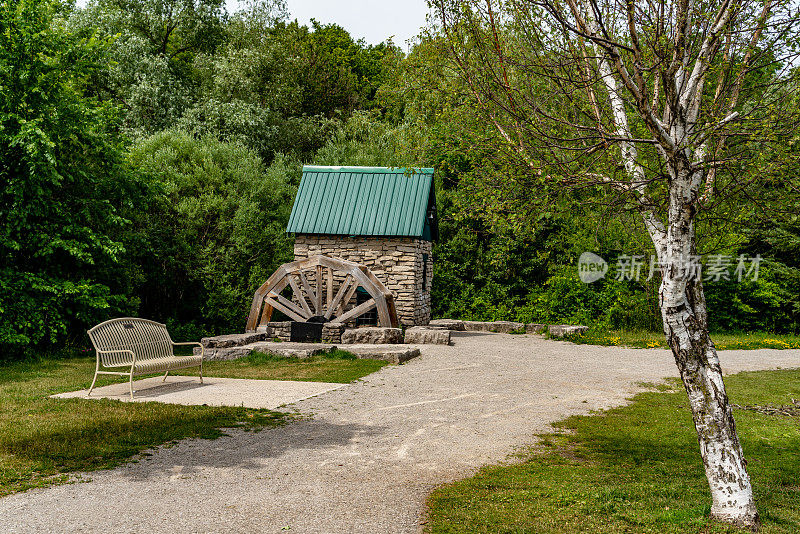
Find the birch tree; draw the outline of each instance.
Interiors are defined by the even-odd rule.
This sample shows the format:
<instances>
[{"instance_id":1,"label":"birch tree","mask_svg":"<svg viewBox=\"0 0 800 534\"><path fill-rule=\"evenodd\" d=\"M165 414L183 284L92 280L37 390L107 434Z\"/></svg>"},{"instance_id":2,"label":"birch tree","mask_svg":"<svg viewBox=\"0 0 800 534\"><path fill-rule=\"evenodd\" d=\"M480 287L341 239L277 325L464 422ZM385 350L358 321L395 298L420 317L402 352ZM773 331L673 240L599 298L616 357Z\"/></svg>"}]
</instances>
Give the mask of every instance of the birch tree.
<instances>
[{"instance_id":1,"label":"birch tree","mask_svg":"<svg viewBox=\"0 0 800 534\"><path fill-rule=\"evenodd\" d=\"M798 116L796 105L789 105L796 88L794 45L797 41L797 4L785 1L613 0L482 0L466 1L436 0L438 22L466 97L497 131L498 157L509 157L544 185L611 188L633 210L637 210L655 249L661 272L659 300L664 332L687 392L712 497L712 518L755 530L759 521L746 463L725 389L719 359L708 329L708 316L701 278L687 275L687 260L698 255L697 222L726 202L750 202L747 192L764 177L754 165L757 154L792 135Z\"/></svg>"}]
</instances>

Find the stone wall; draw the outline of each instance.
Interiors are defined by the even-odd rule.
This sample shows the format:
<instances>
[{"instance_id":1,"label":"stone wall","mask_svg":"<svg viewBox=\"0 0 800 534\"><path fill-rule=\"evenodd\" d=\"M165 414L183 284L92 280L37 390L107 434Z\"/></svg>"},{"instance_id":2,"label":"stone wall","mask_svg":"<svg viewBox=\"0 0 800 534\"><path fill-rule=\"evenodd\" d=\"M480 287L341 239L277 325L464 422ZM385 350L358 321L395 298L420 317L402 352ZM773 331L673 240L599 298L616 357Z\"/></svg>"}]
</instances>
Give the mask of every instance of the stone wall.
<instances>
[{"instance_id":1,"label":"stone wall","mask_svg":"<svg viewBox=\"0 0 800 534\"><path fill-rule=\"evenodd\" d=\"M407 237L367 237L296 235L294 249L295 260L321 254L354 262L367 266L395 296L395 305L399 321L404 325L425 325L429 323L431 306L430 291L433 273L431 252L432 246L431 242ZM427 263L423 274L424 255L427 255Z\"/></svg>"}]
</instances>

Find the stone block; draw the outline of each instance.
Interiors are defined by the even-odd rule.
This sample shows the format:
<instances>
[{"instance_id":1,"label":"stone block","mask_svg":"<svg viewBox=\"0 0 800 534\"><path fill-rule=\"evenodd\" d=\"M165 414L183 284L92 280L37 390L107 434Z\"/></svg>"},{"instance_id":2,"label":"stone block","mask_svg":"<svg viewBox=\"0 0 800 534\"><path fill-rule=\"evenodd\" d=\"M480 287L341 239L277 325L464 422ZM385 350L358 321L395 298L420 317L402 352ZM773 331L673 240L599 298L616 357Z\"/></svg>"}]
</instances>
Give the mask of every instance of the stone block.
<instances>
[{"instance_id":1,"label":"stone block","mask_svg":"<svg viewBox=\"0 0 800 534\"><path fill-rule=\"evenodd\" d=\"M328 344L304 343L288 343L282 342L280 343L268 342L266 343L258 343L251 346L254 351L262 352L284 357L307 358L318 355L323 355L337 348Z\"/></svg>"},{"instance_id":2,"label":"stone block","mask_svg":"<svg viewBox=\"0 0 800 534\"><path fill-rule=\"evenodd\" d=\"M291 321L284 321L282 322L272 322L268 323L269 339L276 338L282 341L287 342L291 340Z\"/></svg>"},{"instance_id":3,"label":"stone block","mask_svg":"<svg viewBox=\"0 0 800 534\"><path fill-rule=\"evenodd\" d=\"M232 334L201 338L201 344L207 348L225 348L236 347L262 341L268 340L268 331L238 334Z\"/></svg>"},{"instance_id":4,"label":"stone block","mask_svg":"<svg viewBox=\"0 0 800 534\"><path fill-rule=\"evenodd\" d=\"M463 321L450 319L436 319L430 321L429 326L435 327L439 327L454 331L465 331L465 326Z\"/></svg>"},{"instance_id":5,"label":"stone block","mask_svg":"<svg viewBox=\"0 0 800 534\"><path fill-rule=\"evenodd\" d=\"M415 327L408 328L405 333L405 344L431 344L450 345L450 331L445 329L435 328L431 328L423 326L413 326Z\"/></svg>"},{"instance_id":6,"label":"stone block","mask_svg":"<svg viewBox=\"0 0 800 534\"><path fill-rule=\"evenodd\" d=\"M360 359L372 359L383 360L393 364L400 364L420 355L420 349L416 348L407 347L403 345L398 346L376 345L353 345L342 348L354 354Z\"/></svg>"},{"instance_id":7,"label":"stone block","mask_svg":"<svg viewBox=\"0 0 800 534\"><path fill-rule=\"evenodd\" d=\"M203 357L204 361L232 360L244 357L250 354L253 350L252 345L246 345L248 346L223 348L216 348L206 349ZM195 356L200 354L200 349L195 347L194 352Z\"/></svg>"},{"instance_id":8,"label":"stone block","mask_svg":"<svg viewBox=\"0 0 800 534\"><path fill-rule=\"evenodd\" d=\"M546 325L542 324L534 323L530 323L525 325L525 330L527 334L541 334L547 329Z\"/></svg>"},{"instance_id":9,"label":"stone block","mask_svg":"<svg viewBox=\"0 0 800 534\"><path fill-rule=\"evenodd\" d=\"M477 331L501 333L510 333L511 331L524 329L526 327L523 323L507 321L481 322L480 321L463 321L466 331Z\"/></svg>"},{"instance_id":10,"label":"stone block","mask_svg":"<svg viewBox=\"0 0 800 534\"><path fill-rule=\"evenodd\" d=\"M567 335L576 334L581 334L588 331L589 327L580 325L550 325L548 328L550 335L554 337L563 337Z\"/></svg>"},{"instance_id":11,"label":"stone block","mask_svg":"<svg viewBox=\"0 0 800 534\"><path fill-rule=\"evenodd\" d=\"M341 344L399 344L403 343L403 334L401 329L397 328L369 327L362 327L364 328L346 329L341 336Z\"/></svg>"},{"instance_id":12,"label":"stone block","mask_svg":"<svg viewBox=\"0 0 800 534\"><path fill-rule=\"evenodd\" d=\"M322 341L325 343L341 343L342 334L346 329L346 325L341 323L333 322L323 324Z\"/></svg>"}]
</instances>

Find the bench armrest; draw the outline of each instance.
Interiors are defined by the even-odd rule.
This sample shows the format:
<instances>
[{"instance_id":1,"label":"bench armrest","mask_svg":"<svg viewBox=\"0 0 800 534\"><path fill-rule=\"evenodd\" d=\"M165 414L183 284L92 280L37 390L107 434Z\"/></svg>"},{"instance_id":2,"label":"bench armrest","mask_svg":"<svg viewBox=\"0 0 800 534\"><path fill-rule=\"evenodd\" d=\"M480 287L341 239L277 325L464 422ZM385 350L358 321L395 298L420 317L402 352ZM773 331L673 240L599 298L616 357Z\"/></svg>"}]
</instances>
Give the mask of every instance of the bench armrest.
<instances>
[{"instance_id":1,"label":"bench armrest","mask_svg":"<svg viewBox=\"0 0 800 534\"><path fill-rule=\"evenodd\" d=\"M132 361L131 368L133 369L136 363L137 356L135 352L131 350L127 349L104 350L96 349L96 351L98 366L100 363L100 355L103 354L126 353L132 354Z\"/></svg>"},{"instance_id":2,"label":"bench armrest","mask_svg":"<svg viewBox=\"0 0 800 534\"><path fill-rule=\"evenodd\" d=\"M130 353L135 358L137 354L133 351L128 349L124 349L104 350L96 349L97 354L107 354L124 352L125 353Z\"/></svg>"}]
</instances>

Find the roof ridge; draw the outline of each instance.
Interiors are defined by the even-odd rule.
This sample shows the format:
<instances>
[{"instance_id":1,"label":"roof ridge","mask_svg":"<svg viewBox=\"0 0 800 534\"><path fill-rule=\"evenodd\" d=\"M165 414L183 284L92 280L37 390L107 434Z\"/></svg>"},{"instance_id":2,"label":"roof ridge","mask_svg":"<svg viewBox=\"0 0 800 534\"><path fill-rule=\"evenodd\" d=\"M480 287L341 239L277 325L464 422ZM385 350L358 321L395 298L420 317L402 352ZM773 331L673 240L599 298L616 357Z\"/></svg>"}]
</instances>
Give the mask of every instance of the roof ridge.
<instances>
[{"instance_id":1,"label":"roof ridge","mask_svg":"<svg viewBox=\"0 0 800 534\"><path fill-rule=\"evenodd\" d=\"M310 165L303 165L302 172L336 172L359 173L390 174L406 174L408 170L412 174L434 174L434 168L418 167L382 167L360 166L332 166Z\"/></svg>"}]
</instances>

